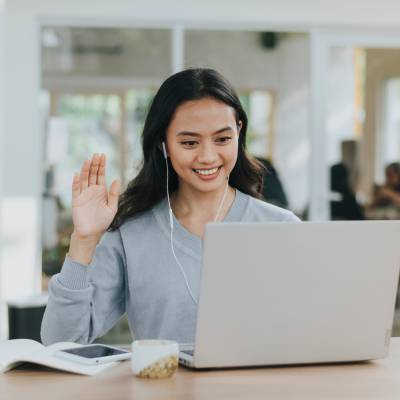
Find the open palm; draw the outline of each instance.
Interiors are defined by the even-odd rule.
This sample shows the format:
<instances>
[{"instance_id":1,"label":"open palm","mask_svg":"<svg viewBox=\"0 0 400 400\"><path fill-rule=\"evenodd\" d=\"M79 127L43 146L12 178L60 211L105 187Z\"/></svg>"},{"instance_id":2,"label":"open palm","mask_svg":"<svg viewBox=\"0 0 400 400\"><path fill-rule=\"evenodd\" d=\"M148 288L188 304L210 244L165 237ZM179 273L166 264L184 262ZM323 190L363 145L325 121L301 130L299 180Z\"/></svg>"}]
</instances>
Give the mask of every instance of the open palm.
<instances>
[{"instance_id":1,"label":"open palm","mask_svg":"<svg viewBox=\"0 0 400 400\"><path fill-rule=\"evenodd\" d=\"M72 186L72 209L74 228L76 235L84 237L101 235L110 225L118 209L118 202L120 183L116 180L112 183L109 191L107 191L105 175L106 158L104 154L100 155L96 153L91 160L86 160L83 165L80 173L75 173Z\"/></svg>"}]
</instances>

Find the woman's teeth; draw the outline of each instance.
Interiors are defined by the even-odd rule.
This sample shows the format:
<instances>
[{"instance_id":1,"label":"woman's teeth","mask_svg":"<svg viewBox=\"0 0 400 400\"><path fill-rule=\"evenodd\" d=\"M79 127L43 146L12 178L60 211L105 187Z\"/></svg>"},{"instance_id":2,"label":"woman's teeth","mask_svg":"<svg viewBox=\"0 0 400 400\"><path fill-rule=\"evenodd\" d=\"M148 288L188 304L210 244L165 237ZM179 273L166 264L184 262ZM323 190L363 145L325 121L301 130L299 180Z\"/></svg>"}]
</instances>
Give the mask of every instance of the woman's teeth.
<instances>
[{"instance_id":1,"label":"woman's teeth","mask_svg":"<svg viewBox=\"0 0 400 400\"><path fill-rule=\"evenodd\" d=\"M209 169L208 170L202 169L200 170L194 169L195 172L201 175L211 175L217 172L219 168L218 166L217 168Z\"/></svg>"}]
</instances>

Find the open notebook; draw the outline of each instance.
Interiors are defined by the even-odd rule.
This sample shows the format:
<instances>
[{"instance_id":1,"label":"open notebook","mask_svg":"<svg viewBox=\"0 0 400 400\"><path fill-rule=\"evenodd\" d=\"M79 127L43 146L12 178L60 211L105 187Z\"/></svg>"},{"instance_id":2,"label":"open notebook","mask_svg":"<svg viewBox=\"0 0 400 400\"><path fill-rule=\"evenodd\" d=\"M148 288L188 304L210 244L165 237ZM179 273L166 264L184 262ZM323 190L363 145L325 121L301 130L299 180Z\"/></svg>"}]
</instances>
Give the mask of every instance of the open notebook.
<instances>
[{"instance_id":1,"label":"open notebook","mask_svg":"<svg viewBox=\"0 0 400 400\"><path fill-rule=\"evenodd\" d=\"M0 373L5 372L22 364L27 362L37 364L56 369L84 375L95 375L116 364L115 362L97 365L86 365L64 359L54 356L54 352L64 349L83 346L81 344L66 342L55 343L47 347L33 340L25 339L13 339L15 340L0 341Z\"/></svg>"}]
</instances>

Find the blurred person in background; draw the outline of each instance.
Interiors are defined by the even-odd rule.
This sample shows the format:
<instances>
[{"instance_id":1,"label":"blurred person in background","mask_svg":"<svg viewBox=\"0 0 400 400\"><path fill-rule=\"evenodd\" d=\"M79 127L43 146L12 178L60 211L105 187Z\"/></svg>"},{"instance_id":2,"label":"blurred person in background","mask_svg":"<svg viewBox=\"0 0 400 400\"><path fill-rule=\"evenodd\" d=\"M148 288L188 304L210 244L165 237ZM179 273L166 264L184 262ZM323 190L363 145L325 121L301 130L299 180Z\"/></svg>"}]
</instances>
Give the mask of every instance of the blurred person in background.
<instances>
[{"instance_id":1,"label":"blurred person in background","mask_svg":"<svg viewBox=\"0 0 400 400\"><path fill-rule=\"evenodd\" d=\"M381 186L376 185L374 189L374 196L372 204L372 207L381 207L394 206L400 208L400 162L394 162L387 165L385 169L385 184Z\"/></svg>"},{"instance_id":2,"label":"blurred person in background","mask_svg":"<svg viewBox=\"0 0 400 400\"><path fill-rule=\"evenodd\" d=\"M330 169L330 175L332 199L330 202L331 220L364 220L364 211L357 201L349 182L349 171L345 164L342 162L333 165Z\"/></svg>"},{"instance_id":3,"label":"blurred person in background","mask_svg":"<svg viewBox=\"0 0 400 400\"><path fill-rule=\"evenodd\" d=\"M257 156L257 160L263 165L264 169L263 178L262 195L265 201L283 208L288 208L288 201L284 190L278 174L271 161Z\"/></svg>"}]
</instances>

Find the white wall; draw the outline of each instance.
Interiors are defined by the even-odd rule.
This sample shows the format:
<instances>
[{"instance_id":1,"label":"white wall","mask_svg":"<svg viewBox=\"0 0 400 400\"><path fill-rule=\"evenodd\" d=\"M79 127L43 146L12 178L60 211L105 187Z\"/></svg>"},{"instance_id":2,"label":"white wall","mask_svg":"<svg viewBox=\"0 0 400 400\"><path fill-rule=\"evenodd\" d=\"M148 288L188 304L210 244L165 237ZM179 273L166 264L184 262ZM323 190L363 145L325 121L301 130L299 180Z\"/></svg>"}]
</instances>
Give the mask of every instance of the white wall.
<instances>
[{"instance_id":1,"label":"white wall","mask_svg":"<svg viewBox=\"0 0 400 400\"><path fill-rule=\"evenodd\" d=\"M1 88L4 88L4 15L4 0L0 0L0 339L5 336L5 319L4 300L3 302L4 294L2 289L4 280L3 275L4 263L2 263L2 250L4 246L3 241L2 223L3 209L3 186L4 164L4 90Z\"/></svg>"},{"instance_id":2,"label":"white wall","mask_svg":"<svg viewBox=\"0 0 400 400\"><path fill-rule=\"evenodd\" d=\"M354 47L336 47L331 50L330 57L329 73L327 107L327 123L326 127L327 139L326 137L327 161L330 165L341 161L341 141L346 140L355 139L355 134L354 129L355 125L355 80L354 57Z\"/></svg>"},{"instance_id":3,"label":"white wall","mask_svg":"<svg viewBox=\"0 0 400 400\"><path fill-rule=\"evenodd\" d=\"M279 72L276 84L277 91L276 108L276 121L274 153L274 161L281 177L283 185L287 193L290 206L295 212L302 212L310 201L309 179L310 139L310 123L309 119L310 109L309 71L310 67L309 57L310 49L309 37L304 35L297 35L283 42L279 50L277 66Z\"/></svg>"},{"instance_id":4,"label":"white wall","mask_svg":"<svg viewBox=\"0 0 400 400\"><path fill-rule=\"evenodd\" d=\"M335 2L327 0L282 0L278 2L274 0L249 0L245 2L222 0L216 2L212 0L204 0L200 2L196 0L171 0L167 2L160 0L115 0L111 2L107 0L89 0L85 1L77 0L63 1L41 0L6 0L10 11L29 16L68 17L86 19L109 20L115 18L122 20L129 24L133 20L145 22L150 20L167 21L179 21L206 24L214 22L221 22L235 25L240 24L274 24L298 28L335 27L345 27L398 28L400 21L400 3L395 0L383 0L379 2L372 0L339 0Z\"/></svg>"},{"instance_id":5,"label":"white wall","mask_svg":"<svg viewBox=\"0 0 400 400\"><path fill-rule=\"evenodd\" d=\"M7 337L7 328L5 310L5 300L40 292L40 272L41 268L40 253L40 206L42 171L42 141L39 124L37 103L39 83L38 68L38 50L37 27L32 15L13 11L8 1L5 9L4 26L5 30L4 55L0 58L4 71L1 92L4 100L2 110L3 135L1 135L2 191L1 224L0 228L3 246L0 261L0 290L2 294L0 322L0 338Z\"/></svg>"}]
</instances>

